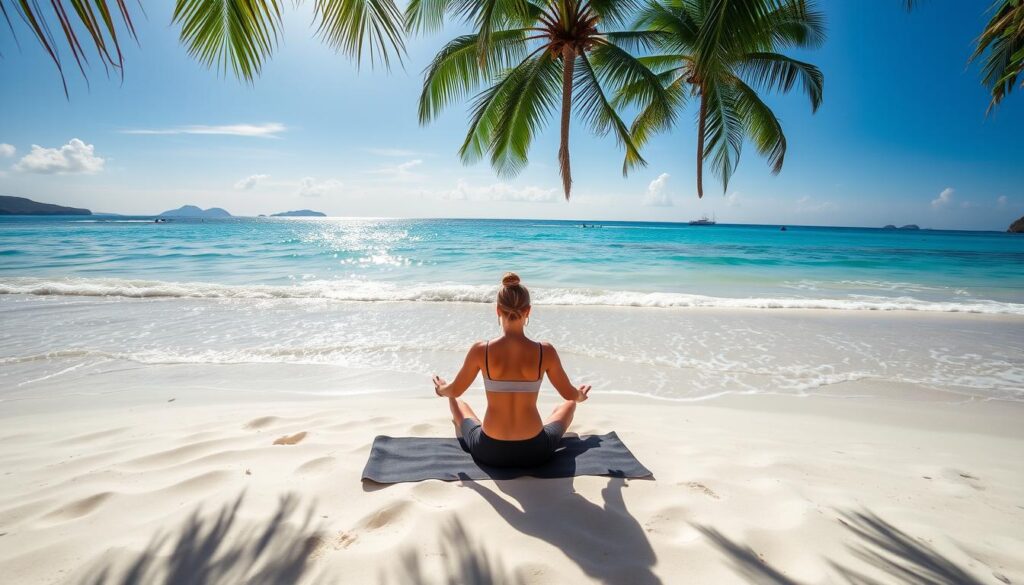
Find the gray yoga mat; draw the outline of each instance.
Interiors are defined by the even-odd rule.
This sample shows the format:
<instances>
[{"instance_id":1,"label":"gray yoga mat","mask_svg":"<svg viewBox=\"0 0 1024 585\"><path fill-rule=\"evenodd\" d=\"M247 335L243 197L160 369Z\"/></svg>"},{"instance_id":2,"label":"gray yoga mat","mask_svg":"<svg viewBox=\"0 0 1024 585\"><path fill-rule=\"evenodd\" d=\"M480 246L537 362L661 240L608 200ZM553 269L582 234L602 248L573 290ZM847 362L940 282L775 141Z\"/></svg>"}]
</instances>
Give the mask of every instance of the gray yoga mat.
<instances>
[{"instance_id":1,"label":"gray yoga mat","mask_svg":"<svg viewBox=\"0 0 1024 585\"><path fill-rule=\"evenodd\" d=\"M580 437L563 437L553 458L542 466L531 468L497 468L476 463L457 438L425 438L376 436L361 478L383 484L420 481L431 479L450 481L462 479L510 479L523 476L543 478L559 478L583 475L595 475L628 478L651 477L651 472L639 462L613 431L604 435L592 435Z\"/></svg>"}]
</instances>

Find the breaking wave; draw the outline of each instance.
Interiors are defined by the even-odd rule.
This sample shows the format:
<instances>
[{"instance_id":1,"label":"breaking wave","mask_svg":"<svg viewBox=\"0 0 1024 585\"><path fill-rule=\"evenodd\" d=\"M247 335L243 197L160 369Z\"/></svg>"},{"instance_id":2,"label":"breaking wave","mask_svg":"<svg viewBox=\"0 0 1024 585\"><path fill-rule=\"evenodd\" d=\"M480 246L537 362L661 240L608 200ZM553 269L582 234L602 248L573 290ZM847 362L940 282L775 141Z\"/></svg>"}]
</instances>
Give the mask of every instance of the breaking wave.
<instances>
[{"instance_id":1,"label":"breaking wave","mask_svg":"<svg viewBox=\"0 0 1024 585\"><path fill-rule=\"evenodd\" d=\"M388 282L355 280L319 280L290 285L234 285L207 283L115 279L109 278L86 279L82 278L48 279L19 277L0 279L0 294L143 298L264 299L313 299L350 302L446 302L489 303L494 301L495 286L448 283L407 285ZM667 292L645 292L580 288L543 288L533 290L534 303L540 305L676 308L798 309L953 312L1024 315L1024 304L983 300L929 301L906 296L848 295L844 298L780 297L723 297Z\"/></svg>"}]
</instances>

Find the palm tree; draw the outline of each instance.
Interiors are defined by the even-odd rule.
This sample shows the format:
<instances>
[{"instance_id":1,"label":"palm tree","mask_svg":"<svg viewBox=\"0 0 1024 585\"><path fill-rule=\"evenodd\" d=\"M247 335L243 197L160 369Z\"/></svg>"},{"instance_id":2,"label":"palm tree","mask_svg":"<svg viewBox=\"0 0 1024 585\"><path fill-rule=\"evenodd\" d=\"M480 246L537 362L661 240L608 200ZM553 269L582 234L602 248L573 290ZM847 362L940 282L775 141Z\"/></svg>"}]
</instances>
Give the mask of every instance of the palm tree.
<instances>
[{"instance_id":1,"label":"palm tree","mask_svg":"<svg viewBox=\"0 0 1024 585\"><path fill-rule=\"evenodd\" d=\"M446 16L454 16L472 24L475 32L457 37L442 48L426 70L419 106L420 123L428 124L449 104L474 94L468 131L459 153L463 161L470 164L489 154L492 166L500 176L514 175L524 168L533 138L544 128L560 100L560 144L558 159L565 198L570 198L572 182L569 142L570 121L573 110L598 136L612 132L625 151L624 174L633 166L646 164L635 145L627 127L614 108L604 86L633 86L653 103L666 103L666 95L654 75L624 48L648 44L653 35L643 32L609 32L604 27L620 24L636 7L628 0L412 0L406 15L411 31L441 27Z\"/></svg>"},{"instance_id":2,"label":"palm tree","mask_svg":"<svg viewBox=\"0 0 1024 585\"><path fill-rule=\"evenodd\" d=\"M180 39L191 55L204 64L226 73L229 68L240 79L252 81L271 54L278 40L281 21L281 2L277 0L176 0L172 21L181 26ZM11 34L16 34L12 17L21 19L54 63L68 93L58 38L62 38L79 69L85 77L88 52L83 45L91 43L105 69L123 72L124 61L118 29L137 41L131 13L125 0L51 0L44 10L36 0L0 1L0 10ZM359 63L365 49L373 62L380 61L387 67L393 55L400 59L404 51L404 26L402 14L393 0L313 0L317 23L316 33L329 45ZM56 28L60 31L56 37L51 30Z\"/></svg>"},{"instance_id":3,"label":"palm tree","mask_svg":"<svg viewBox=\"0 0 1024 585\"><path fill-rule=\"evenodd\" d=\"M971 61L977 60L987 52L983 66L983 83L990 88L992 99L988 108L989 112L1002 101L1004 97L1012 91L1018 77L1024 70L1024 0L1002 0L1001 7L998 2L993 6L996 10L978 40L976 49L972 56ZM1020 85L1024 88L1024 79Z\"/></svg>"},{"instance_id":4,"label":"palm tree","mask_svg":"<svg viewBox=\"0 0 1024 585\"><path fill-rule=\"evenodd\" d=\"M635 145L642 146L654 133L670 129L679 111L683 110L691 99L697 100L697 195L703 198L703 170L708 161L726 189L739 160L742 145L748 137L760 153L767 158L774 174L780 173L788 146L781 124L773 112L761 99L758 90L789 92L799 82L810 100L812 111L816 111L822 101L823 75L817 67L781 54L783 49L817 47L824 41L824 16L806 0L664 0L649 3L639 14L634 28L658 33L655 42L660 54L639 58L640 62L655 71L668 96L669 106L650 100L647 88L633 84L625 86L616 97L616 106L632 105L640 108L631 130Z\"/></svg>"}]
</instances>

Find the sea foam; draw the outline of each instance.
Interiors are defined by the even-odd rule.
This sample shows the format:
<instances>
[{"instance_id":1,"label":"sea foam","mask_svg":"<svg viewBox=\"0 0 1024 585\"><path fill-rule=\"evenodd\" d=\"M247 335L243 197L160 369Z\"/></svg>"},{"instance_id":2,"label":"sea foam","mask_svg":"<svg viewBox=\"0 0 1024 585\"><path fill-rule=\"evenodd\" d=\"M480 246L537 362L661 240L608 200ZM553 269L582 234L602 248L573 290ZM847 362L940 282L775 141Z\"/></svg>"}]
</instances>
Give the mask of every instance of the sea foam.
<instances>
[{"instance_id":1,"label":"sea foam","mask_svg":"<svg viewBox=\"0 0 1024 585\"><path fill-rule=\"evenodd\" d=\"M240 285L103 278L76 278L54 279L16 277L0 279L0 294L144 298L259 299L313 299L350 302L443 302L492 303L497 289L493 286L449 283L429 284L399 284L390 282L359 280L314 280L291 285ZM721 297L683 293L551 287L533 289L533 302L538 305L674 308L799 309L903 311L1024 315L1024 304L983 300L931 301L902 296L847 295L843 298L785 297Z\"/></svg>"}]
</instances>

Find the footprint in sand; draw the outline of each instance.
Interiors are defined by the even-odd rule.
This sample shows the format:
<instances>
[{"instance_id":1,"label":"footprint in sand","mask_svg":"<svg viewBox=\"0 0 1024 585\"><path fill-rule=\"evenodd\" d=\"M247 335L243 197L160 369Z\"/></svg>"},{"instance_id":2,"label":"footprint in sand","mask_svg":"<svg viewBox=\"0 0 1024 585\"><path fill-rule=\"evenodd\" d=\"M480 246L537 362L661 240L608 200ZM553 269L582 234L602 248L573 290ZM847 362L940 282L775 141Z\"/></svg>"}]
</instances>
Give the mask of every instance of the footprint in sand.
<instances>
[{"instance_id":1,"label":"footprint in sand","mask_svg":"<svg viewBox=\"0 0 1024 585\"><path fill-rule=\"evenodd\" d=\"M720 496L711 489L704 484L696 481L692 481L679 485L684 485L695 490L700 491L710 498L717 500L721 499Z\"/></svg>"},{"instance_id":2,"label":"footprint in sand","mask_svg":"<svg viewBox=\"0 0 1024 585\"><path fill-rule=\"evenodd\" d=\"M309 558L312 560L318 560L331 551L337 551L347 549L351 544L355 542L358 536L345 531L341 531L331 537L327 537L326 535L314 537L312 544L312 551Z\"/></svg>"},{"instance_id":3,"label":"footprint in sand","mask_svg":"<svg viewBox=\"0 0 1024 585\"><path fill-rule=\"evenodd\" d=\"M410 515L406 512L411 505L407 502L401 501L384 506L365 516L359 521L353 529L345 532L346 538L345 548L351 546L368 547L375 550L381 550L393 548L395 543L410 531Z\"/></svg>"},{"instance_id":4,"label":"footprint in sand","mask_svg":"<svg viewBox=\"0 0 1024 585\"><path fill-rule=\"evenodd\" d=\"M672 506L659 509L643 525L645 532L664 536L673 543L679 545L699 539L699 533L692 527L688 513L685 508Z\"/></svg>"},{"instance_id":5,"label":"footprint in sand","mask_svg":"<svg viewBox=\"0 0 1024 585\"><path fill-rule=\"evenodd\" d=\"M304 440L308 433L304 431L291 435L286 435L274 440L273 445L294 445Z\"/></svg>"}]
</instances>

